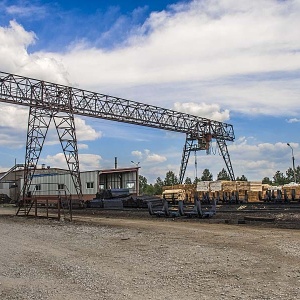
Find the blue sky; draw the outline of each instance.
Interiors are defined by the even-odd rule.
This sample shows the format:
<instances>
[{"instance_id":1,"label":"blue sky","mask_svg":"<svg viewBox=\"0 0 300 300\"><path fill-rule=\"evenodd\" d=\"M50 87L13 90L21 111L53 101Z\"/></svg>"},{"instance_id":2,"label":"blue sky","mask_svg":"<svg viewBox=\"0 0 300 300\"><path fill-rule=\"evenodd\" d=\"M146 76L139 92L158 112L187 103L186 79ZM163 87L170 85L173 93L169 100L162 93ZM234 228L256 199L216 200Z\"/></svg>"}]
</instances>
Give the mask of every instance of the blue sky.
<instances>
[{"instance_id":1,"label":"blue sky","mask_svg":"<svg viewBox=\"0 0 300 300\"><path fill-rule=\"evenodd\" d=\"M264 176L272 177L278 169L284 173L291 165L291 150L285 143L290 142L294 150L296 166L300 164L299 138L300 120L299 94L300 86L300 0L281 1L273 0L252 1L214 0L174 1L116 1L0 1L0 70L69 85L181 111L229 123L234 126L236 139L234 143L228 143L229 151L236 176L244 175L252 180L261 180ZM114 167L114 156L118 157L120 168L132 165L131 161L140 162L141 172L152 183L159 176L163 178L169 169L178 174L185 135L95 119L76 117L81 170ZM15 158L21 163L24 159L28 109L0 104L1 115L0 124L0 170L6 170L13 165ZM62 166L64 162L55 131L50 131L40 161L52 166ZM217 174L225 165L220 155L207 155L199 152L197 174L201 174L204 168L209 168L216 179ZM187 176L195 177L194 159L193 154L187 170ZM13 120L18 116L18 124Z\"/></svg>"}]
</instances>

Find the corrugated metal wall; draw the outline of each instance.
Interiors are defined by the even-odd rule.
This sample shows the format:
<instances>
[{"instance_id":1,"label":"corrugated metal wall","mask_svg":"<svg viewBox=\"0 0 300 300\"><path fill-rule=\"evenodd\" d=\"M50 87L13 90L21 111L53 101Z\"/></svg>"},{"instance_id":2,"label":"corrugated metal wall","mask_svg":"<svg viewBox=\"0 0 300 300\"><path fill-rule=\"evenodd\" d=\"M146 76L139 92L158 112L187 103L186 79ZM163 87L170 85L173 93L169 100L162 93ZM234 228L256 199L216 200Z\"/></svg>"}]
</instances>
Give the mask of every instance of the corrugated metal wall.
<instances>
[{"instance_id":1,"label":"corrugated metal wall","mask_svg":"<svg viewBox=\"0 0 300 300\"><path fill-rule=\"evenodd\" d=\"M0 194L5 194L9 196L10 196L10 188L9 190L10 183L0 183Z\"/></svg>"},{"instance_id":2,"label":"corrugated metal wall","mask_svg":"<svg viewBox=\"0 0 300 300\"><path fill-rule=\"evenodd\" d=\"M67 193L70 194L75 195L76 191L70 174L54 174L39 174L34 176L32 181L30 190L34 192L35 195L58 195L59 187L62 192L65 184ZM121 172L119 173L105 174L101 174L103 186L100 187L105 189L114 188L128 188L132 194L137 192L136 179L137 173L133 171L134 172ZM99 173L98 169L93 171L81 172L80 176L82 185L82 191L83 195L95 195L99 190ZM23 179L21 180L20 190L23 186ZM36 188L37 185L40 189L38 191ZM119 177L120 173L123 176Z\"/></svg>"},{"instance_id":3,"label":"corrugated metal wall","mask_svg":"<svg viewBox=\"0 0 300 300\"><path fill-rule=\"evenodd\" d=\"M59 186L65 185L66 187L67 193L76 194L76 191L70 174L55 175L47 174L42 175L34 176L31 184L30 190L32 191L36 188L35 195L58 195ZM87 172L83 172L80 174L82 185L82 194L91 194L95 195L98 189L98 171L91 171ZM21 187L22 189L24 181L21 178ZM40 186L40 190L37 190L36 186Z\"/></svg>"}]
</instances>

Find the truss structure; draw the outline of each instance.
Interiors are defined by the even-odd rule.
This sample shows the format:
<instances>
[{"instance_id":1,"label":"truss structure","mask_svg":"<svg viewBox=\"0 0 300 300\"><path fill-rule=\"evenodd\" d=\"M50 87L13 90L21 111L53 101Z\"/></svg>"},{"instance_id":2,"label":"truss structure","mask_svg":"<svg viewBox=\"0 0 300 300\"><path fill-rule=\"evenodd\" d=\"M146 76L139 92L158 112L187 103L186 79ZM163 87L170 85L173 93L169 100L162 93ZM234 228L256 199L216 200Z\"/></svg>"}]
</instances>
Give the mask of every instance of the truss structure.
<instances>
[{"instance_id":1,"label":"truss structure","mask_svg":"<svg viewBox=\"0 0 300 300\"><path fill-rule=\"evenodd\" d=\"M186 133L186 141L183 151L179 179L183 181L187 165L191 151L208 150L211 140L215 139L222 155L231 179L234 180L234 174L226 142L234 140L233 126L229 124L195 116L155 106L94 92L12 74L0 72L0 101L30 107L26 152L26 167L28 171L26 182L27 188L30 177L34 173L49 125L53 117L65 156L66 160L79 194L81 193L81 189L76 135L75 134L74 115L79 115L144 126L165 130Z\"/></svg>"}]
</instances>

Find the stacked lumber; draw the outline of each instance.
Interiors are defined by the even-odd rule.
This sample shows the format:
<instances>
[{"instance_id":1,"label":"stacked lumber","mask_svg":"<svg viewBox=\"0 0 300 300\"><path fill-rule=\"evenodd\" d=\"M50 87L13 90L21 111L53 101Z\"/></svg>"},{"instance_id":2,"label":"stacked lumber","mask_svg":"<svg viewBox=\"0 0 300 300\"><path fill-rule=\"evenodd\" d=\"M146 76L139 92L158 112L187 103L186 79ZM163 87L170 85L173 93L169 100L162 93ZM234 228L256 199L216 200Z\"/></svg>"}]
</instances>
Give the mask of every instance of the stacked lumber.
<instances>
[{"instance_id":1,"label":"stacked lumber","mask_svg":"<svg viewBox=\"0 0 300 300\"><path fill-rule=\"evenodd\" d=\"M260 191L248 191L248 202L256 202L260 201L259 199L259 195Z\"/></svg>"},{"instance_id":2,"label":"stacked lumber","mask_svg":"<svg viewBox=\"0 0 300 300\"><path fill-rule=\"evenodd\" d=\"M236 190L239 191L250 191L250 182L248 181L236 181Z\"/></svg>"},{"instance_id":3,"label":"stacked lumber","mask_svg":"<svg viewBox=\"0 0 300 300\"><path fill-rule=\"evenodd\" d=\"M210 181L201 181L197 183L197 192L210 192Z\"/></svg>"},{"instance_id":4,"label":"stacked lumber","mask_svg":"<svg viewBox=\"0 0 300 300\"><path fill-rule=\"evenodd\" d=\"M284 190L286 191L289 198L291 199L292 195L292 190L295 190L295 198L298 199L300 198L300 185L298 184L285 184L287 185L283 185L282 188L283 192Z\"/></svg>"},{"instance_id":5,"label":"stacked lumber","mask_svg":"<svg viewBox=\"0 0 300 300\"><path fill-rule=\"evenodd\" d=\"M235 181L222 181L222 190L225 192L233 192L237 190L237 182Z\"/></svg>"},{"instance_id":6,"label":"stacked lumber","mask_svg":"<svg viewBox=\"0 0 300 300\"><path fill-rule=\"evenodd\" d=\"M188 200L192 202L194 198L194 195L196 191L195 185L193 184L180 184L176 185L170 186L165 186L163 187L163 191L168 190L184 190L185 194L187 194Z\"/></svg>"},{"instance_id":7,"label":"stacked lumber","mask_svg":"<svg viewBox=\"0 0 300 300\"><path fill-rule=\"evenodd\" d=\"M255 192L253 191L258 192L262 192L263 190L263 186L261 181L249 181L249 190Z\"/></svg>"},{"instance_id":8,"label":"stacked lumber","mask_svg":"<svg viewBox=\"0 0 300 300\"><path fill-rule=\"evenodd\" d=\"M214 182L210 182L210 190L211 192L215 192L222 191L222 181L212 181Z\"/></svg>"},{"instance_id":9,"label":"stacked lumber","mask_svg":"<svg viewBox=\"0 0 300 300\"><path fill-rule=\"evenodd\" d=\"M192 184L187 185L181 184L182 185L167 186L163 187L163 190L179 189L184 190L187 195L189 200L192 201L195 193L196 192L200 195L204 193L209 193L211 198L217 192L230 194L238 191L241 196L247 192L248 196L248 201L250 202L259 201L259 192L263 196L266 190L271 187L268 185L263 185L261 181L225 181L219 180L217 181L202 181L198 182L196 186ZM300 184L297 190L300 196ZM275 190L277 190L277 186Z\"/></svg>"}]
</instances>

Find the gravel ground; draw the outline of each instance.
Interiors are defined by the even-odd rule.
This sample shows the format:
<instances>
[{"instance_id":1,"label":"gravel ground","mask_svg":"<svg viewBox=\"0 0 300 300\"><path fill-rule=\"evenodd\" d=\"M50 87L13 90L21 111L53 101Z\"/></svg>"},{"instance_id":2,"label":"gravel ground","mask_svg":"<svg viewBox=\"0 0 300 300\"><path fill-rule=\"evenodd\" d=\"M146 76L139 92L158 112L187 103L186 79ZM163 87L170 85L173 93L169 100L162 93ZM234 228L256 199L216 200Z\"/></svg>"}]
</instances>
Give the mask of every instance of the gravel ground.
<instances>
[{"instance_id":1,"label":"gravel ground","mask_svg":"<svg viewBox=\"0 0 300 300\"><path fill-rule=\"evenodd\" d=\"M12 210L8 208L0 208L0 299L81 299L181 299L300 299L300 230L254 226L207 222L199 222L199 220L183 221L159 218L133 218L129 213L123 214L100 212L93 215L75 214L73 222L26 218L12 216Z\"/></svg>"}]
</instances>

